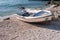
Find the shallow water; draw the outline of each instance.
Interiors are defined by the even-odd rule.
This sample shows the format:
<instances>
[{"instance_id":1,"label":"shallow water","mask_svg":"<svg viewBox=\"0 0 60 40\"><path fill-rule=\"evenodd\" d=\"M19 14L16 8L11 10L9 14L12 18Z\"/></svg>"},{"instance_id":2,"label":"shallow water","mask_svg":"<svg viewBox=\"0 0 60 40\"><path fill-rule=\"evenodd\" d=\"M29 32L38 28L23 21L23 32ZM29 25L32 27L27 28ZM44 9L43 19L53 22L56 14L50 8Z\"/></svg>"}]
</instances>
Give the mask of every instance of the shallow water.
<instances>
[{"instance_id":1,"label":"shallow water","mask_svg":"<svg viewBox=\"0 0 60 40\"><path fill-rule=\"evenodd\" d=\"M44 4L45 4L46 2L28 2L28 1L25 1L23 2L23 0L0 0L0 16L12 15L11 14L20 13L20 10L19 7L24 6L24 7L43 7ZM23 2L23 3L22 2Z\"/></svg>"}]
</instances>

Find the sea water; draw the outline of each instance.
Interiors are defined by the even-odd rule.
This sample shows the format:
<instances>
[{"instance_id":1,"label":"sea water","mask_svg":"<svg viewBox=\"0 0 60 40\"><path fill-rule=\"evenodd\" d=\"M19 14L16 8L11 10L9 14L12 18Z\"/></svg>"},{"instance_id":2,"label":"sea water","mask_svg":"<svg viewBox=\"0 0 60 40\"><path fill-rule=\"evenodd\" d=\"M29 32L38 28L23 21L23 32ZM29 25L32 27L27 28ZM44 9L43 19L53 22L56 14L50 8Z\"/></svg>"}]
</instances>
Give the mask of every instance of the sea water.
<instances>
[{"instance_id":1,"label":"sea water","mask_svg":"<svg viewBox=\"0 0 60 40\"><path fill-rule=\"evenodd\" d=\"M20 8L21 6L28 7L44 7L41 5L46 3L47 2L42 2L44 3L40 2L39 3L37 2L31 2L33 3L29 2L31 3L28 2L26 3L21 0L0 0L0 16L5 16L15 14L17 14L21 12ZM22 2L23 2L23 3L22 4Z\"/></svg>"}]
</instances>

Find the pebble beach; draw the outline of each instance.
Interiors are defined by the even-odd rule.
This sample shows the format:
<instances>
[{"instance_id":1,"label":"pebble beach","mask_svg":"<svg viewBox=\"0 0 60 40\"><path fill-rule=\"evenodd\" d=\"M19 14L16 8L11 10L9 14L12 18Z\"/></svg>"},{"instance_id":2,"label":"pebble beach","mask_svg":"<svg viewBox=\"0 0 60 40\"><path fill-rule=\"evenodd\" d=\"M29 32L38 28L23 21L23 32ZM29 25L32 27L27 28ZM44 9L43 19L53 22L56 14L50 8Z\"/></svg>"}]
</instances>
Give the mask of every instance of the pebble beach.
<instances>
[{"instance_id":1,"label":"pebble beach","mask_svg":"<svg viewBox=\"0 0 60 40\"><path fill-rule=\"evenodd\" d=\"M0 21L0 40L60 40L60 18L58 18L59 20L52 21L47 24L37 23L26 23L21 21L16 18L18 16L13 16L15 17L11 17L11 19L7 20Z\"/></svg>"},{"instance_id":2,"label":"pebble beach","mask_svg":"<svg viewBox=\"0 0 60 40\"><path fill-rule=\"evenodd\" d=\"M15 17L14 19L14 17L8 20L5 20L1 22L0 23L0 40L60 40L60 18L59 21L51 21L51 22L47 24L35 23L30 24L32 23L26 23L19 20Z\"/></svg>"}]
</instances>

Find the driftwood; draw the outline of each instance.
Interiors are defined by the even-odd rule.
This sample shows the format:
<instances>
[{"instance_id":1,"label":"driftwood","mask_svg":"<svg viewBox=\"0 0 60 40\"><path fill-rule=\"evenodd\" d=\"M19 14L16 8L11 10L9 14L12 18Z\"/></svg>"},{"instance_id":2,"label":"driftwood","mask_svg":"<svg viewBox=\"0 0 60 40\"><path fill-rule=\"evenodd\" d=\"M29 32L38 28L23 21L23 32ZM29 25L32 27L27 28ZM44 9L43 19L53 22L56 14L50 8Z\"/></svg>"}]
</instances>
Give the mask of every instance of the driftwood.
<instances>
[{"instance_id":1,"label":"driftwood","mask_svg":"<svg viewBox=\"0 0 60 40\"><path fill-rule=\"evenodd\" d=\"M10 20L9 16L8 18L4 19L5 20Z\"/></svg>"}]
</instances>

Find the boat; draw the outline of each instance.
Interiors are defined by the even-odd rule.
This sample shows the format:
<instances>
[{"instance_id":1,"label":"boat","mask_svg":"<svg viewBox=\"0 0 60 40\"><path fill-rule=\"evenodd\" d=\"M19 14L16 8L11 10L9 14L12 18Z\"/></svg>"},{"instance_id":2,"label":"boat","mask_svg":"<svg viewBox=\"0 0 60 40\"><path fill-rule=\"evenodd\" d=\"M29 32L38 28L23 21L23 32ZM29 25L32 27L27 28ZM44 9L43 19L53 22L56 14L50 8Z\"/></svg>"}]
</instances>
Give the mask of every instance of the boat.
<instances>
[{"instance_id":1,"label":"boat","mask_svg":"<svg viewBox=\"0 0 60 40\"><path fill-rule=\"evenodd\" d=\"M33 14L29 16L23 16L19 15L18 19L22 20L21 21L30 23L33 22L31 23L35 22L33 23L38 22L44 22L51 21L53 16L52 15L51 11L45 10L31 10L29 9L26 11Z\"/></svg>"}]
</instances>

